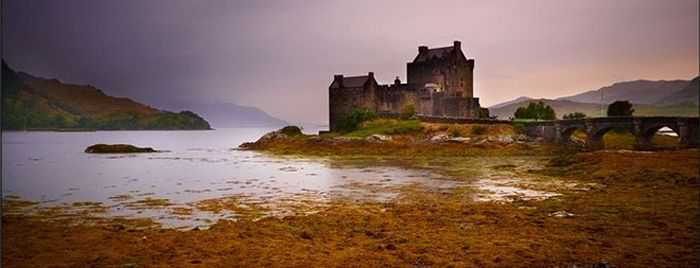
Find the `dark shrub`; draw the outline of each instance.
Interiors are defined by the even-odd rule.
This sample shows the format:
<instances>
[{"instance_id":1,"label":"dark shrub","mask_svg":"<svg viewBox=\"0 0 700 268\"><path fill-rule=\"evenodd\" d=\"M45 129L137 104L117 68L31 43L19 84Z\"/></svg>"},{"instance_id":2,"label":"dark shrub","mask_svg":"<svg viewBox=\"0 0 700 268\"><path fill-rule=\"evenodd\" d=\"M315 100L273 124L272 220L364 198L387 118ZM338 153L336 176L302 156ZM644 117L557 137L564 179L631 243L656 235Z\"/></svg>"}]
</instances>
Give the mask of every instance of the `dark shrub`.
<instances>
[{"instance_id":1,"label":"dark shrub","mask_svg":"<svg viewBox=\"0 0 700 268\"><path fill-rule=\"evenodd\" d=\"M576 112L572 113L564 114L562 118L566 120L577 119L582 119L587 117L586 114L585 114L581 112Z\"/></svg>"},{"instance_id":2,"label":"dark shrub","mask_svg":"<svg viewBox=\"0 0 700 268\"><path fill-rule=\"evenodd\" d=\"M286 126L280 130L281 133L289 137L300 136L302 135L301 128L297 126Z\"/></svg>"},{"instance_id":3,"label":"dark shrub","mask_svg":"<svg viewBox=\"0 0 700 268\"><path fill-rule=\"evenodd\" d=\"M490 113L488 109L488 108L481 107L479 110L479 118L484 119L489 119L490 117Z\"/></svg>"},{"instance_id":4,"label":"dark shrub","mask_svg":"<svg viewBox=\"0 0 700 268\"><path fill-rule=\"evenodd\" d=\"M356 130L361 123L366 121L370 121L378 118L377 112L371 109L366 108L362 109L358 109L348 114L344 120L340 122L339 127L340 130L346 133Z\"/></svg>"},{"instance_id":5,"label":"dark shrub","mask_svg":"<svg viewBox=\"0 0 700 268\"><path fill-rule=\"evenodd\" d=\"M476 125L471 128L471 133L475 135L482 135L486 132L486 128L484 126L480 125Z\"/></svg>"},{"instance_id":6,"label":"dark shrub","mask_svg":"<svg viewBox=\"0 0 700 268\"><path fill-rule=\"evenodd\" d=\"M630 116L634 113L634 109L632 109L632 104L629 103L629 101L616 101L609 105L607 113L608 116Z\"/></svg>"}]
</instances>

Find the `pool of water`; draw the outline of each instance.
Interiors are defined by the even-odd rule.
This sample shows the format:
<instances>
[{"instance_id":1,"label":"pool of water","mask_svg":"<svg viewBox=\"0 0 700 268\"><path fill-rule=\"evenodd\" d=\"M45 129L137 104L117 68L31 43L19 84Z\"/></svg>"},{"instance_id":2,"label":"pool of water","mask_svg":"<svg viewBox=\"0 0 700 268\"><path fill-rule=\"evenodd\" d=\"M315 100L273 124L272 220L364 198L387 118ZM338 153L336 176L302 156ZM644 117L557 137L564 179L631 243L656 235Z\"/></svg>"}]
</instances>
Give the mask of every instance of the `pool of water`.
<instances>
[{"instance_id":1,"label":"pool of water","mask_svg":"<svg viewBox=\"0 0 700 268\"><path fill-rule=\"evenodd\" d=\"M87 203L105 208L103 213L112 216L126 216L149 217L172 227L191 226L221 218L236 218L230 213L214 213L192 209L203 200L232 197L251 203L262 204L276 203L295 204L308 201L327 202L336 198L366 199L380 201L393 198L398 192L397 188L403 185L418 183L434 187L453 187L457 182L441 180L439 175L425 169L410 169L387 166L363 166L343 167L329 159L320 159L272 156L257 152L238 150L237 146L242 142L254 140L273 129L263 128L230 128L210 131L108 131L86 132L2 132L2 193L4 197L17 197L38 202L43 206L61 206L79 209L94 208ZM124 143L156 148L167 152L134 154L84 154L85 147L98 143ZM160 206L153 200L167 202L170 206ZM189 213L172 213L184 209Z\"/></svg>"}]
</instances>

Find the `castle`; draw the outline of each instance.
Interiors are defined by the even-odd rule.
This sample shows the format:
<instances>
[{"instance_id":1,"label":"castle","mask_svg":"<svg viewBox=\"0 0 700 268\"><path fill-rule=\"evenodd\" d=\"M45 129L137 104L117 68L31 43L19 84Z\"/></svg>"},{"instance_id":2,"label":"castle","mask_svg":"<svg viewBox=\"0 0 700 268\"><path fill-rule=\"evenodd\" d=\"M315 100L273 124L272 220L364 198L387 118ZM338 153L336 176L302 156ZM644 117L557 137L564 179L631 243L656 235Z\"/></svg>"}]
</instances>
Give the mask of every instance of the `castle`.
<instances>
[{"instance_id":1,"label":"castle","mask_svg":"<svg viewBox=\"0 0 700 268\"><path fill-rule=\"evenodd\" d=\"M345 77L341 75L335 75L333 81L329 87L329 109L330 131L338 130L339 123L351 112L358 109L367 108L372 109L384 115L395 115L400 113L402 107L411 103L415 105L415 111L418 116L431 117L466 118L478 118L480 110L479 99L473 97L473 78L474 60L466 58L461 49L461 41L454 41L454 46L429 49L427 46L418 46L418 54L412 62L407 63L407 83L401 83L398 76L392 85L381 85L375 80L373 71L364 76Z\"/></svg>"}]
</instances>

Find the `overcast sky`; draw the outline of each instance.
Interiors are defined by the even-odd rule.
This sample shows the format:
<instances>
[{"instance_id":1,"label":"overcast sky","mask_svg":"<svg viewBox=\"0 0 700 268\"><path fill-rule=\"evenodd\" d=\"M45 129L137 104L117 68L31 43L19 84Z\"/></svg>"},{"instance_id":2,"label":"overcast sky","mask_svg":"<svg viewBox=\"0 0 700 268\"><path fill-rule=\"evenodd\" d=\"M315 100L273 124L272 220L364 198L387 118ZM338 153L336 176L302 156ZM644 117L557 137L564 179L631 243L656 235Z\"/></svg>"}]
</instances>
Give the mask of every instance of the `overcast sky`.
<instances>
[{"instance_id":1,"label":"overcast sky","mask_svg":"<svg viewBox=\"0 0 700 268\"><path fill-rule=\"evenodd\" d=\"M406 80L406 64L416 56L418 45L450 46L454 40L461 40L466 57L475 59L475 93L484 107L521 96L553 98L598 88L619 81L643 79L654 80L690 79L698 75L698 1L694 0L494 1L306 1L212 1L72 0L50 1L2 0L2 56L14 69L67 82L93 85L112 95L129 97L147 103L181 100L200 102L229 102L261 108L275 116L294 122L327 122L328 87L336 73L359 75L373 70L380 83L390 83L396 75Z\"/></svg>"}]
</instances>

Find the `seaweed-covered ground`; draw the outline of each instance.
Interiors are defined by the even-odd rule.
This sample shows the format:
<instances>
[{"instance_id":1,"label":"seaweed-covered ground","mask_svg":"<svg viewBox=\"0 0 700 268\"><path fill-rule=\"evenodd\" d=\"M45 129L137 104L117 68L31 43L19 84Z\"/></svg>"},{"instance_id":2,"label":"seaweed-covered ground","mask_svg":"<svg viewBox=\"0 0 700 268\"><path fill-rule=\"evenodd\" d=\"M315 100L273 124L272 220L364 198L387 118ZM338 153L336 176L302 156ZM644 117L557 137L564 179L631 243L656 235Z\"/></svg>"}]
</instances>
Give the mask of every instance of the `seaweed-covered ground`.
<instances>
[{"instance_id":1,"label":"seaweed-covered ground","mask_svg":"<svg viewBox=\"0 0 700 268\"><path fill-rule=\"evenodd\" d=\"M37 204L15 198L3 200L2 263L6 267L70 266L125 267L180 266L333 266L372 267L376 266L463 267L698 267L698 149L643 152L624 150L609 150L590 152L574 152L530 143L492 144L444 143L408 146L401 142L402 137L394 137L392 142L342 142L335 146L337 153L369 163L383 150L385 156L395 156L394 160L382 162L406 167L431 169L444 175L446 179L464 183L448 189L433 189L417 184L401 187L399 197L385 201L337 199L316 207L310 205L301 213L279 217L260 217L265 209L242 209L235 199L200 202L196 207L214 210L232 210L245 216L236 221L219 221L208 229L184 231L160 228L151 221L92 217L90 213L65 215L60 209L33 214L12 213ZM275 153L304 153L303 146L327 142L305 138L298 140L277 140L263 151ZM539 158L534 166L516 161L476 167L473 160L488 157L498 159L500 154ZM512 175L486 189L473 187L484 170ZM515 187L538 193L552 193L529 196L526 192L494 198L479 199L507 187ZM417 152L424 152L425 156L405 157ZM479 149L489 156L478 156ZM324 154L317 151L305 151L311 154Z\"/></svg>"}]
</instances>

